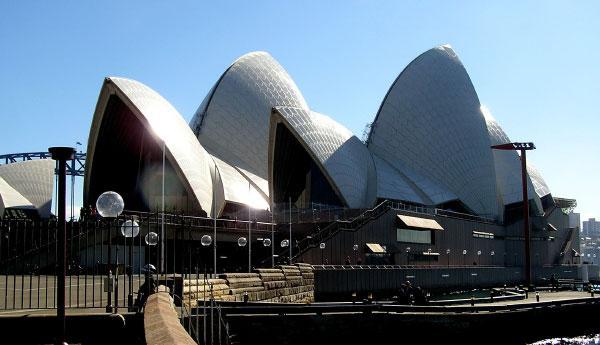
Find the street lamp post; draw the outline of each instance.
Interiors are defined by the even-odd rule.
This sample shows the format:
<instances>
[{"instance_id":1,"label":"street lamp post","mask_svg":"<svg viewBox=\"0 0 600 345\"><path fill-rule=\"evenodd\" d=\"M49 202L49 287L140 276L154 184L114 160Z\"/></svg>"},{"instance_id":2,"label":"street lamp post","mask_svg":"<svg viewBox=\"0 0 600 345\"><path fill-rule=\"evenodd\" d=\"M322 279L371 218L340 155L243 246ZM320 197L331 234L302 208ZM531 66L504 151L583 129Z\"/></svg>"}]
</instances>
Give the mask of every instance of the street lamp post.
<instances>
[{"instance_id":1,"label":"street lamp post","mask_svg":"<svg viewBox=\"0 0 600 345\"><path fill-rule=\"evenodd\" d=\"M290 244L290 243L288 239L284 239L280 242L280 246L281 248L285 248L291 245Z\"/></svg>"},{"instance_id":2,"label":"street lamp post","mask_svg":"<svg viewBox=\"0 0 600 345\"><path fill-rule=\"evenodd\" d=\"M450 249L446 249L447 261L447 265L449 268L449 259L451 251Z\"/></svg>"},{"instance_id":3,"label":"street lamp post","mask_svg":"<svg viewBox=\"0 0 600 345\"><path fill-rule=\"evenodd\" d=\"M52 147L47 150L51 153L52 159L58 161L58 184L57 188L58 200L58 242L59 246L58 251L58 269L60 275L57 282L57 319L59 324L57 328L58 332L57 342L61 344L66 344L66 324L65 301L65 295L66 291L65 287L66 275L66 186L66 160L73 159L75 151L70 147Z\"/></svg>"},{"instance_id":4,"label":"street lamp post","mask_svg":"<svg viewBox=\"0 0 600 345\"><path fill-rule=\"evenodd\" d=\"M358 250L359 246L356 244L353 245L354 259L354 264L357 264L357 260Z\"/></svg>"},{"instance_id":5,"label":"street lamp post","mask_svg":"<svg viewBox=\"0 0 600 345\"><path fill-rule=\"evenodd\" d=\"M324 261L323 258L323 254L325 247L326 249L326 244L322 242L323 243L320 243L319 247L321 251L321 263L323 266Z\"/></svg>"},{"instance_id":6,"label":"street lamp post","mask_svg":"<svg viewBox=\"0 0 600 345\"><path fill-rule=\"evenodd\" d=\"M272 240L268 238L264 238L262 241L263 246L271 251L271 255L272 267L274 267L274 261L272 244Z\"/></svg>"},{"instance_id":7,"label":"street lamp post","mask_svg":"<svg viewBox=\"0 0 600 345\"><path fill-rule=\"evenodd\" d=\"M291 266L292 262L292 219L291 220L292 215L291 210L292 210L291 205L291 197L289 197L289 241L289 263Z\"/></svg>"},{"instance_id":8,"label":"street lamp post","mask_svg":"<svg viewBox=\"0 0 600 345\"><path fill-rule=\"evenodd\" d=\"M477 253L477 265L480 265L480 257L482 253L481 250L478 250Z\"/></svg>"},{"instance_id":9,"label":"street lamp post","mask_svg":"<svg viewBox=\"0 0 600 345\"><path fill-rule=\"evenodd\" d=\"M126 245L127 238L131 238L131 243L129 247L129 273L128 271L129 278L128 311L134 311L133 302L133 251L134 239L139 233L139 225L136 220L126 220L121 226L121 233L125 239L125 243Z\"/></svg>"},{"instance_id":10,"label":"street lamp post","mask_svg":"<svg viewBox=\"0 0 600 345\"><path fill-rule=\"evenodd\" d=\"M505 150L519 150L521 157L521 177L522 183L523 205L524 238L525 240L525 273L527 286L532 286L531 266L530 239L529 216L529 209L527 181L526 154L526 150L535 150L535 145L531 142L516 142L514 143L509 143L491 146L492 149Z\"/></svg>"},{"instance_id":11,"label":"street lamp post","mask_svg":"<svg viewBox=\"0 0 600 345\"><path fill-rule=\"evenodd\" d=\"M465 249L464 248L462 252L463 256L463 266L466 266L466 260L467 250Z\"/></svg>"},{"instance_id":12,"label":"street lamp post","mask_svg":"<svg viewBox=\"0 0 600 345\"><path fill-rule=\"evenodd\" d=\"M492 266L494 266L494 261L495 251L492 250L490 253L492 261Z\"/></svg>"},{"instance_id":13,"label":"street lamp post","mask_svg":"<svg viewBox=\"0 0 600 345\"><path fill-rule=\"evenodd\" d=\"M124 202L121 196L117 193L113 191L108 191L101 194L96 201L96 207L99 215L105 218L109 218L108 233L108 277L107 281L110 285L107 290L107 301L106 312L112 312L112 302L111 298L112 288L114 284L112 281L112 240L111 227L112 219L116 219L122 212L124 208ZM118 272L116 272L115 276L118 276Z\"/></svg>"},{"instance_id":14,"label":"street lamp post","mask_svg":"<svg viewBox=\"0 0 600 345\"><path fill-rule=\"evenodd\" d=\"M149 232L144 238L144 242L150 247L154 247L158 244L159 240L159 236L157 233L153 232ZM149 249L148 256L148 261L152 262L152 251L153 250ZM158 270L156 273L158 274Z\"/></svg>"},{"instance_id":15,"label":"street lamp post","mask_svg":"<svg viewBox=\"0 0 600 345\"><path fill-rule=\"evenodd\" d=\"M248 240L244 237L239 237L237 241L237 243L240 248L244 247L248 244ZM248 261L249 271L250 273L250 264L251 266L250 260L250 256L248 256ZM250 249L249 250L250 252Z\"/></svg>"},{"instance_id":16,"label":"street lamp post","mask_svg":"<svg viewBox=\"0 0 600 345\"><path fill-rule=\"evenodd\" d=\"M207 283L206 276L206 263L204 266L204 276L203 281L204 285L203 290L204 295L203 298L203 328L204 332L203 336L204 340L204 344L206 344L207 333L206 332L207 328L207 324L206 301L206 287ZM210 235L205 234L201 238L201 246L206 247L210 246L213 241L213 240ZM215 242L215 247L216 245L216 240ZM211 327L211 331L212 333L212 329Z\"/></svg>"},{"instance_id":17,"label":"street lamp post","mask_svg":"<svg viewBox=\"0 0 600 345\"><path fill-rule=\"evenodd\" d=\"M411 249L410 247L406 247L405 251L407 256L407 266L410 266L410 253Z\"/></svg>"}]
</instances>

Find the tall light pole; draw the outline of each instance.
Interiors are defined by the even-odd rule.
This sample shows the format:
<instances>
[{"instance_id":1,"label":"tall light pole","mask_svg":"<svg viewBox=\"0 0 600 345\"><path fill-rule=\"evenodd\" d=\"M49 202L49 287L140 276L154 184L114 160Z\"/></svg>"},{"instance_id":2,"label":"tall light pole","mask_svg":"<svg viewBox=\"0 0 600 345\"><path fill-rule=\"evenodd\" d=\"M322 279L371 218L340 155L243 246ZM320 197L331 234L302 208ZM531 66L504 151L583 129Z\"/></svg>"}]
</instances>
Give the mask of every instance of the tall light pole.
<instances>
[{"instance_id":1,"label":"tall light pole","mask_svg":"<svg viewBox=\"0 0 600 345\"><path fill-rule=\"evenodd\" d=\"M492 149L503 150L519 150L521 158L521 177L522 183L523 205L524 239L525 239L525 273L527 286L532 286L531 267L530 238L529 217L529 209L527 181L526 156L526 150L535 150L535 145L531 142L515 142L513 143L509 143L491 146Z\"/></svg>"},{"instance_id":2,"label":"tall light pole","mask_svg":"<svg viewBox=\"0 0 600 345\"><path fill-rule=\"evenodd\" d=\"M291 197L289 197L289 217L290 215L289 224L289 265L292 265L292 256L293 258L292 249L293 244L292 239L292 221L291 216L292 218L291 211Z\"/></svg>"},{"instance_id":3,"label":"tall light pole","mask_svg":"<svg viewBox=\"0 0 600 345\"><path fill-rule=\"evenodd\" d=\"M57 343L62 344L66 344L66 324L65 301L66 259L66 167L66 160L73 159L75 151L70 147L52 147L48 149L51 154L52 159L58 161L58 183L57 187L58 201L58 212L57 216L58 220L58 242L58 267L59 275L57 278L57 317L58 323L57 328L58 332Z\"/></svg>"},{"instance_id":4,"label":"tall light pole","mask_svg":"<svg viewBox=\"0 0 600 345\"><path fill-rule=\"evenodd\" d=\"M129 292L128 297L128 311L135 311L133 304L133 260L133 253L134 239L139 233L139 225L135 219L131 220L126 220L121 226L121 233L125 240L125 245L127 245L127 238L131 238L131 242L129 246L129 270L128 274L129 278L129 284L128 288Z\"/></svg>"},{"instance_id":5,"label":"tall light pole","mask_svg":"<svg viewBox=\"0 0 600 345\"><path fill-rule=\"evenodd\" d=\"M112 240L111 223L121 214L124 209L124 202L121 196L117 193L113 191L108 191L101 194L96 201L96 209L101 217L109 219L108 224L108 275L107 280L109 287L107 290L107 301L106 312L113 312L113 306L111 302L111 295L113 292L113 287L118 288L118 283L116 286L112 280ZM118 250L117 252L117 266L115 269L115 278L118 279ZM115 310L116 308L118 295L115 289Z\"/></svg>"},{"instance_id":6,"label":"tall light pole","mask_svg":"<svg viewBox=\"0 0 600 345\"><path fill-rule=\"evenodd\" d=\"M252 251L251 222L251 208L248 204L248 273L251 273L251 269L252 263L251 265L252 258L251 260ZM251 186L249 182L248 185L248 192L250 196L251 190Z\"/></svg>"},{"instance_id":7,"label":"tall light pole","mask_svg":"<svg viewBox=\"0 0 600 345\"><path fill-rule=\"evenodd\" d=\"M165 142L163 138L162 143L162 163L161 186L161 230L160 239L161 243L160 248L160 258L161 256L160 265L160 269L161 273L165 273L165 257L164 259L165 251L165 235L164 220L165 214L164 216L165 210L165 171L166 151Z\"/></svg>"}]
</instances>

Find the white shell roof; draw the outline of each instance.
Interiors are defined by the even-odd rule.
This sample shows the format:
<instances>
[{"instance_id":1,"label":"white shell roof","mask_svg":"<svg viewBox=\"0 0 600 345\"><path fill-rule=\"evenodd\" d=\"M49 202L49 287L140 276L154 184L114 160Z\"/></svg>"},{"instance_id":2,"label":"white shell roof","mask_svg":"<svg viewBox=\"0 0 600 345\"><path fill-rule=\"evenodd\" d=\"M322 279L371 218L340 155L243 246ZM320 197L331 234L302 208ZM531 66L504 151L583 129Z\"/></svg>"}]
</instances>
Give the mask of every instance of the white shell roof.
<instances>
[{"instance_id":1,"label":"white shell roof","mask_svg":"<svg viewBox=\"0 0 600 345\"><path fill-rule=\"evenodd\" d=\"M527 164L527 171L534 187L536 193L540 198L545 196L551 193L551 192L545 181L535 166L528 161Z\"/></svg>"},{"instance_id":2,"label":"white shell roof","mask_svg":"<svg viewBox=\"0 0 600 345\"><path fill-rule=\"evenodd\" d=\"M217 166L220 177L224 190L224 197L227 202L230 202L250 206L257 209L269 209L269 202L254 186L251 182L236 169L230 165L216 157L212 156Z\"/></svg>"},{"instance_id":3,"label":"white shell roof","mask_svg":"<svg viewBox=\"0 0 600 345\"><path fill-rule=\"evenodd\" d=\"M55 161L48 159L41 159L39 160L32 160L2 165L0 165L0 177L11 187L34 207L42 218L48 218L51 214L52 197L54 188L54 177Z\"/></svg>"},{"instance_id":4,"label":"white shell roof","mask_svg":"<svg viewBox=\"0 0 600 345\"><path fill-rule=\"evenodd\" d=\"M222 186L218 181L215 164L208 152L203 148L190 128L178 111L166 100L156 92L140 82L124 78L110 77L105 80L94 116L88 147L88 162L86 168L86 181L89 181L89 173L92 168L95 145L107 101L110 94L116 94L133 112L149 131L153 132L157 139L164 142L167 150L167 157L182 179L198 202L202 209L211 215L213 210L213 181L218 190L214 191L217 196L216 208L217 213L224 208L223 192Z\"/></svg>"},{"instance_id":5,"label":"white shell roof","mask_svg":"<svg viewBox=\"0 0 600 345\"><path fill-rule=\"evenodd\" d=\"M266 52L252 52L241 57L230 66L213 87L190 122L190 126L203 146L215 156L243 171L248 172L248 176L254 175L264 181L268 180L268 155L269 121L272 106L286 106L297 107L308 110L308 106L296 85L281 65ZM259 180L254 179L257 186L263 183ZM262 190L263 194L268 195L268 190Z\"/></svg>"},{"instance_id":6,"label":"white shell roof","mask_svg":"<svg viewBox=\"0 0 600 345\"><path fill-rule=\"evenodd\" d=\"M423 192L419 190L413 182L385 161L373 154L373 157L377 174L377 198L408 201L425 205L433 203Z\"/></svg>"},{"instance_id":7,"label":"white shell roof","mask_svg":"<svg viewBox=\"0 0 600 345\"><path fill-rule=\"evenodd\" d=\"M522 190L520 158L516 151L500 150L493 150L497 182L500 200L502 205L507 205L518 202L523 202ZM507 135L486 107L482 106L481 111L484 116L490 137L491 145L497 145L511 142ZM534 187L530 178L528 181L528 192L529 198L534 200L539 210L542 210L542 205L538 195L534 193Z\"/></svg>"},{"instance_id":8,"label":"white shell roof","mask_svg":"<svg viewBox=\"0 0 600 345\"><path fill-rule=\"evenodd\" d=\"M402 172L402 165L442 187L457 196L469 208L478 214L486 216L497 216L499 208L496 190L496 181L493 156L490 147L490 141L485 122L481 113L479 101L468 74L455 53L449 46L440 46L425 52L410 63L398 77L388 92L373 123L368 142L369 150Z\"/></svg>"},{"instance_id":9,"label":"white shell roof","mask_svg":"<svg viewBox=\"0 0 600 345\"><path fill-rule=\"evenodd\" d=\"M305 147L314 160L321 165L326 176L331 179L334 189L340 193L342 198L350 208L370 207L374 204L376 195L376 177L375 167L371 155L364 144L346 128L325 115L299 108L287 107L276 107L274 114L279 114L281 119L288 127L294 135Z\"/></svg>"},{"instance_id":10,"label":"white shell roof","mask_svg":"<svg viewBox=\"0 0 600 345\"><path fill-rule=\"evenodd\" d=\"M4 216L4 210L7 208L31 209L35 209L32 203L28 200L16 190L1 177L0 178L0 217Z\"/></svg>"}]
</instances>

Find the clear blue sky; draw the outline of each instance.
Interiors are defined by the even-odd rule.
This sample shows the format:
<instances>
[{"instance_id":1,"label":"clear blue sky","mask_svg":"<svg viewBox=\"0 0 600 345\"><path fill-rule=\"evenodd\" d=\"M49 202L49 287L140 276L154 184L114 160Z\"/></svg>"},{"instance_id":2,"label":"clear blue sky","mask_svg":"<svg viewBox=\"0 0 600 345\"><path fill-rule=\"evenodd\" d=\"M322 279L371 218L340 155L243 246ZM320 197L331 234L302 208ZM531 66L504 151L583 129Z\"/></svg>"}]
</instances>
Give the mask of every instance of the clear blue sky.
<instances>
[{"instance_id":1,"label":"clear blue sky","mask_svg":"<svg viewBox=\"0 0 600 345\"><path fill-rule=\"evenodd\" d=\"M454 47L469 72L482 103L486 105L512 139L534 141L538 149L527 156L542 172L554 196L577 198L582 217L600 216L600 199L597 178L600 167L600 106L600 1L499 1L494 4L487 1L380 1L211 1L147 1L1 1L0 10L0 153L46 150L48 146L86 143L91 119L103 77L113 75L136 79L157 90L189 120L209 89L228 65L239 56L253 50L267 50L287 69L314 110L328 114L360 136L364 125L372 120L389 86L406 65L420 53L436 45L448 43Z\"/></svg>"}]
</instances>

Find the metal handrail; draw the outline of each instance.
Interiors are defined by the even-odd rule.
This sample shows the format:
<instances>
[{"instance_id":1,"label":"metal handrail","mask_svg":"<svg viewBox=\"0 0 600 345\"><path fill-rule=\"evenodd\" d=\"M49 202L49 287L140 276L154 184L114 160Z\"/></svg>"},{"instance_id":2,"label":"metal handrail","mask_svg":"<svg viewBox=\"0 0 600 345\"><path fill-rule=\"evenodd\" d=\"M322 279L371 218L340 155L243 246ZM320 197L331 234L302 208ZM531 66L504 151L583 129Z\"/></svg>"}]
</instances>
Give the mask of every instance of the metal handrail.
<instances>
[{"instance_id":1,"label":"metal handrail","mask_svg":"<svg viewBox=\"0 0 600 345\"><path fill-rule=\"evenodd\" d=\"M576 299L533 302L526 302L515 304L478 305L474 306L456 305L401 305L390 302L358 303L349 302L333 303L289 304L273 304L268 305L262 304L248 304L238 303L234 305L231 303L222 307L224 315L253 314L278 314L282 315L291 314L310 314L339 313L374 312L372 311L398 313L412 312L427 313L458 313L488 311L488 312L509 311L516 311L529 309L552 308L574 305L591 304L600 304L600 299L592 297L586 297Z\"/></svg>"}]
</instances>

